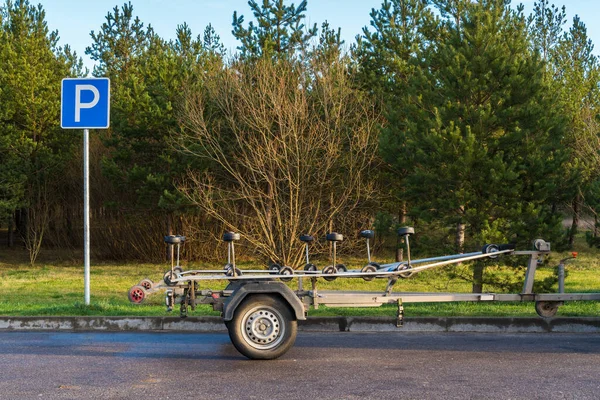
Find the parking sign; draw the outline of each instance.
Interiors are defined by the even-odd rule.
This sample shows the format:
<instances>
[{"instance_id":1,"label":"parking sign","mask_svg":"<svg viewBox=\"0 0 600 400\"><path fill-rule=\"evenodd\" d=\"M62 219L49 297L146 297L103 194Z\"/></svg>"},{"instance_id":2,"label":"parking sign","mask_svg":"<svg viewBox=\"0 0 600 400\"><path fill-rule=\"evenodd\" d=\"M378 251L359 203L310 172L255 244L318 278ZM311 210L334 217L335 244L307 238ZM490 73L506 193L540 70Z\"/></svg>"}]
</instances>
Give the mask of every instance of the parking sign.
<instances>
[{"instance_id":1,"label":"parking sign","mask_svg":"<svg viewBox=\"0 0 600 400\"><path fill-rule=\"evenodd\" d=\"M66 78L62 80L61 93L61 127L64 129L107 129L109 126L110 114L110 80L106 78Z\"/></svg>"}]
</instances>

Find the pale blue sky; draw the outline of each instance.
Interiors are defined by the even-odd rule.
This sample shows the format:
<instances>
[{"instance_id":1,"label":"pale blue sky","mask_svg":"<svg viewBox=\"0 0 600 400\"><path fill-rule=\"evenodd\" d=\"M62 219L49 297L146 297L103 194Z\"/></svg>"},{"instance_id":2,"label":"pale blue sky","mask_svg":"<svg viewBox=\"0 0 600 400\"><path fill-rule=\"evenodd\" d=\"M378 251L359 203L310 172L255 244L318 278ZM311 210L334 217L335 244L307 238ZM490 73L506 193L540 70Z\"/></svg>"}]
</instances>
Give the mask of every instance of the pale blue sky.
<instances>
[{"instance_id":1,"label":"pale blue sky","mask_svg":"<svg viewBox=\"0 0 600 400\"><path fill-rule=\"evenodd\" d=\"M159 35L167 40L173 38L177 25L186 21L195 35L201 34L208 23L212 23L227 49L234 53L237 43L231 33L232 13L236 11L245 16L247 22L253 17L246 0L132 0L134 12L146 25L151 24ZM61 44L69 44L83 58L86 65L91 69L92 61L84 54L85 48L91 44L90 32L99 30L108 12L116 6L122 6L126 0L42 0L41 3L46 11L48 25L51 30L58 30L61 38ZM362 33L362 27L369 25L371 8L380 8L382 0L308 0L307 23L317 23L319 27L327 19L332 27L341 27L343 39L349 44L353 42L356 35ZM554 4L566 6L569 26L574 15L578 14L588 29L588 33L595 45L595 53L600 55L600 0L556 0ZM514 6L522 1L528 14L531 10L534 0L513 1ZM37 0L30 0L35 4Z\"/></svg>"}]
</instances>

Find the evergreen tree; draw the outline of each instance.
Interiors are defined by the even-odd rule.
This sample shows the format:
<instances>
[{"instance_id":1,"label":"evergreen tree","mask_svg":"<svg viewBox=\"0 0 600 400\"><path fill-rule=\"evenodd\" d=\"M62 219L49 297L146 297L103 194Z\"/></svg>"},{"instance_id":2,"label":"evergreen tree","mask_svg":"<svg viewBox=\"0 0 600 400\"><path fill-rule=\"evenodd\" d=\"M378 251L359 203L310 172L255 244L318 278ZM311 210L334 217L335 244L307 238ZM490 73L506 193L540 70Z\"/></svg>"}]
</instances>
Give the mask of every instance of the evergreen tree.
<instances>
[{"instance_id":1,"label":"evergreen tree","mask_svg":"<svg viewBox=\"0 0 600 400\"><path fill-rule=\"evenodd\" d=\"M72 157L73 143L72 134L59 128L60 86L61 79L81 71L81 62L69 48L57 48L58 32L50 32L45 21L45 13L41 5L34 6L25 0L12 2L8 0L0 10L0 64L2 68L0 75L0 169L0 212L11 219L15 210L19 219L18 227L30 255L30 262L34 262L40 250L44 235L51 221L51 208L60 200L55 189L59 184L65 166Z\"/></svg>"},{"instance_id":2,"label":"evergreen tree","mask_svg":"<svg viewBox=\"0 0 600 400\"><path fill-rule=\"evenodd\" d=\"M294 58L299 51L307 49L311 39L317 35L317 24L307 30L303 22L308 1L304 0L297 6L292 5L286 6L284 0L263 0L260 6L256 0L247 1L257 22L251 21L244 28L244 15L238 15L236 10L233 15L233 36L241 42L238 48L243 59L254 59L262 57L275 57Z\"/></svg>"},{"instance_id":3,"label":"evergreen tree","mask_svg":"<svg viewBox=\"0 0 600 400\"><path fill-rule=\"evenodd\" d=\"M569 185L564 192L570 196L568 200L572 207L573 215L571 227L568 233L568 247L573 248L574 238L578 230L580 214L584 205L583 201L588 188L600 175L595 159L594 154L590 154L588 143L593 142L598 133L595 119L600 102L600 66L597 58L593 52L594 47L587 35L587 29L579 17L575 15L572 27L565 33L556 47L553 58L554 80L558 94L558 99L568 123L565 139L565 144L571 151L571 156L566 168Z\"/></svg>"},{"instance_id":4,"label":"evergreen tree","mask_svg":"<svg viewBox=\"0 0 600 400\"><path fill-rule=\"evenodd\" d=\"M386 115L387 121L386 125L393 124L397 130L403 130L404 125L411 122L412 118L399 116L398 112L406 113L408 104L418 96L414 83L422 73L419 61L424 52L435 40L437 22L431 9L429 0L385 0L379 10L372 9L370 27L363 28L363 35L357 37L357 43L351 52L357 63L357 81L362 89L373 96L378 106ZM407 205L403 179L406 174L404 166L399 163L394 162L386 164L382 163L377 179L381 184L380 201L379 206L381 210L375 223L380 227L379 232L383 234L394 225L406 225ZM397 148L403 144L398 142L399 136L395 135L380 136L380 155L387 161L397 158Z\"/></svg>"},{"instance_id":5,"label":"evergreen tree","mask_svg":"<svg viewBox=\"0 0 600 400\"><path fill-rule=\"evenodd\" d=\"M451 227L459 251L470 243L510 241L524 243L540 235L547 236L558 228L558 219L548 207L549 200L555 193L557 174L564 160L560 141L563 124L552 105L543 80L543 63L537 54L530 51L525 21L521 9L514 11L502 0L476 1L435 1L443 18L435 33L437 39L418 53L419 71L410 82L411 98L388 113L389 123L382 133L381 148L388 161L398 169L406 171L405 194L411 205L411 213L426 221L437 220L443 226ZM474 277L474 291L481 291L483 269L478 267Z\"/></svg>"},{"instance_id":6,"label":"evergreen tree","mask_svg":"<svg viewBox=\"0 0 600 400\"><path fill-rule=\"evenodd\" d=\"M112 152L103 161L103 170L120 191L124 202L152 210L164 206L171 207L169 199L173 200L174 181L186 168L170 145L172 133L179 129L175 112L176 106L185 88L198 87L205 69L222 63L222 46L212 27L207 27L204 37L194 37L187 24L178 25L175 42L167 42L154 33L152 27L147 27L134 15L132 3L126 3L121 8L115 7L98 33L91 32L93 43L86 51L99 64L94 67L94 75L111 77L111 128L103 141Z\"/></svg>"},{"instance_id":7,"label":"evergreen tree","mask_svg":"<svg viewBox=\"0 0 600 400\"><path fill-rule=\"evenodd\" d=\"M368 27L363 28L363 37L357 37L357 45L355 49L355 55L360 66L359 77L364 89L373 92L379 97L384 97L388 103L401 100L409 88L409 81L416 71L416 61L425 48L432 39L432 29L435 22L434 15L431 9L429 0L384 0L380 9L371 11L371 31Z\"/></svg>"},{"instance_id":8,"label":"evergreen tree","mask_svg":"<svg viewBox=\"0 0 600 400\"><path fill-rule=\"evenodd\" d=\"M528 24L531 40L533 50L538 51L541 55L543 60L551 64L554 58L556 48L562 38L564 26L566 22L566 7L558 8L554 4L550 5L548 0L540 0L535 2L532 14L528 17Z\"/></svg>"}]
</instances>

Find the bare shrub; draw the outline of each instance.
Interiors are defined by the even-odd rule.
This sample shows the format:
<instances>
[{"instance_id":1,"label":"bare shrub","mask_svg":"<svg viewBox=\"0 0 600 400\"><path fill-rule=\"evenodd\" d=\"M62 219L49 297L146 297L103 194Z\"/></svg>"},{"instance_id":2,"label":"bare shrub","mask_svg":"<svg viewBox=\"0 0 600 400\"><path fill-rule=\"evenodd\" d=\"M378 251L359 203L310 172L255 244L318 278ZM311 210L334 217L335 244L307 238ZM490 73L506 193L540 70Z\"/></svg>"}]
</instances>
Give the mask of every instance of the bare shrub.
<instances>
[{"instance_id":1,"label":"bare shrub","mask_svg":"<svg viewBox=\"0 0 600 400\"><path fill-rule=\"evenodd\" d=\"M259 255L269 260L297 267L302 262L302 247L297 237L303 233L321 235L335 228L338 217L348 220L365 208L375 193L370 173L375 168L378 117L369 99L352 87L345 62L330 64L302 64L286 61L259 60L255 63L235 63L209 79L201 92L187 93L180 115L183 133L178 136L178 148L190 157L197 167L190 169L180 188L189 201L226 228L240 232Z\"/></svg>"}]
</instances>

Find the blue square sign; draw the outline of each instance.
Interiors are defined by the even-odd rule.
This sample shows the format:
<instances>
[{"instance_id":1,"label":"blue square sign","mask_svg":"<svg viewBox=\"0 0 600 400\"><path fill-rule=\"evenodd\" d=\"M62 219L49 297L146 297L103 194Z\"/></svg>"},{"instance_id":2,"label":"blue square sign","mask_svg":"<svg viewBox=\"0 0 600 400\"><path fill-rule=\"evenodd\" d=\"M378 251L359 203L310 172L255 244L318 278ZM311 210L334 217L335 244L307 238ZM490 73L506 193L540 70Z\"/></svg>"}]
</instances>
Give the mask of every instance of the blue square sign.
<instances>
[{"instance_id":1,"label":"blue square sign","mask_svg":"<svg viewBox=\"0 0 600 400\"><path fill-rule=\"evenodd\" d=\"M61 93L61 127L64 129L107 129L109 126L110 114L110 80L107 78L66 78L62 80Z\"/></svg>"}]
</instances>

